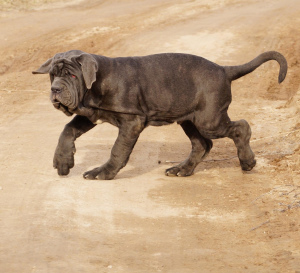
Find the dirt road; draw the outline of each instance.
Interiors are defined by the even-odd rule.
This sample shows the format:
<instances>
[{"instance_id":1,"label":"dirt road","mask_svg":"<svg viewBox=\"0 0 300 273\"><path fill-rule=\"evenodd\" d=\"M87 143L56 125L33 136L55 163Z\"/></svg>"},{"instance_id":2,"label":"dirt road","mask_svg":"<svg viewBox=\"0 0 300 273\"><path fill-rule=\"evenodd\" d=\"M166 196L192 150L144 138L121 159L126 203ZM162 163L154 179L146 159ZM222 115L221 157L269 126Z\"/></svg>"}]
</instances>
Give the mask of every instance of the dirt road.
<instances>
[{"instance_id":1,"label":"dirt road","mask_svg":"<svg viewBox=\"0 0 300 273\"><path fill-rule=\"evenodd\" d=\"M0 1L0 107L1 111L0 122L0 273L123 272L205 273L210 272L300 272L300 24L300 2L296 0L207 0L203 1L159 0L63 1ZM277 79L279 68L276 62L270 62L233 84L233 99L229 113L232 120L247 119L253 130L251 145L257 157L257 167L247 174L241 171L233 142L229 139L216 140L210 155L197 169L193 176L185 178L164 177L164 170L173 164L168 161L181 161L187 157L191 147L188 139L178 125L147 128L142 134L127 165L113 181L87 181L82 178L82 173L105 162L117 135L117 129L107 124L101 124L77 140L76 165L67 177L61 179L52 167L52 158L60 132L70 119L54 109L49 100L50 83L48 75L34 76L30 73L52 55L72 49L80 49L87 52L111 56L143 55L161 52L181 52L199 55L223 65L233 65L245 63L264 51L277 50L288 59L289 70L286 80L279 86Z\"/></svg>"}]
</instances>

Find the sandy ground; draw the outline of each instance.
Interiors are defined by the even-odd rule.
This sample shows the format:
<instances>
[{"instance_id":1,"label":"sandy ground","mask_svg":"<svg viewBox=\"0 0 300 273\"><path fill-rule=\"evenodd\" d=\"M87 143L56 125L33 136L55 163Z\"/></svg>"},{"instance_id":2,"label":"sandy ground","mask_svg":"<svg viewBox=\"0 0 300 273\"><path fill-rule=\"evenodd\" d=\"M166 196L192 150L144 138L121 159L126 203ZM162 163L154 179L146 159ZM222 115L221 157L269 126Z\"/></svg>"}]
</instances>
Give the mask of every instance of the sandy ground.
<instances>
[{"instance_id":1,"label":"sandy ground","mask_svg":"<svg viewBox=\"0 0 300 273\"><path fill-rule=\"evenodd\" d=\"M201 1L163 0L63 1L0 1L0 107L1 111L0 122L0 273L123 272L159 272L182 273L209 272L300 272L300 63L300 0L207 0ZM52 159L60 132L70 119L54 109L49 100L50 83L47 75L35 76L30 73L53 54L78 48L87 52L111 56L143 55L162 52L182 52L196 54L223 65L232 65L245 63L265 51L278 50L288 59L289 71L286 79L280 86L277 81L279 67L276 62L270 62L233 84L233 101L230 108L231 120L247 119L253 132L251 144L257 158L257 166L250 173L243 173L240 169L233 142L229 139L216 140L210 155L197 169L193 176L185 178L165 177L164 172L173 162L185 159L190 151L190 142L178 125L147 128L142 134L127 165L113 181L87 181L82 178L82 173L105 162L117 135L117 129L108 124L100 125L77 140L76 165L67 177L61 179L52 167Z\"/></svg>"}]
</instances>

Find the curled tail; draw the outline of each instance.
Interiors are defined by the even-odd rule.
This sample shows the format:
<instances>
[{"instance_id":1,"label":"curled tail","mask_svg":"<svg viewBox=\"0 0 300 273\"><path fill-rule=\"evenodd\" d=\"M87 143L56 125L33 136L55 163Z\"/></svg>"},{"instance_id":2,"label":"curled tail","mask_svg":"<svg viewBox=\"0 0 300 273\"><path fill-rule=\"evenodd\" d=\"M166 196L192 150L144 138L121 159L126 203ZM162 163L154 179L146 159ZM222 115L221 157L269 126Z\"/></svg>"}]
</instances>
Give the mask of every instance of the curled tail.
<instances>
[{"instance_id":1,"label":"curled tail","mask_svg":"<svg viewBox=\"0 0 300 273\"><path fill-rule=\"evenodd\" d=\"M245 64L237 66L224 66L228 79L231 81L235 80L253 71L261 65L266 62L270 60L275 60L279 63L280 67L280 70L278 78L278 82L280 83L285 79L287 72L288 67L287 62L284 56L281 54L275 51L270 51L261 54L257 57L251 61Z\"/></svg>"}]
</instances>

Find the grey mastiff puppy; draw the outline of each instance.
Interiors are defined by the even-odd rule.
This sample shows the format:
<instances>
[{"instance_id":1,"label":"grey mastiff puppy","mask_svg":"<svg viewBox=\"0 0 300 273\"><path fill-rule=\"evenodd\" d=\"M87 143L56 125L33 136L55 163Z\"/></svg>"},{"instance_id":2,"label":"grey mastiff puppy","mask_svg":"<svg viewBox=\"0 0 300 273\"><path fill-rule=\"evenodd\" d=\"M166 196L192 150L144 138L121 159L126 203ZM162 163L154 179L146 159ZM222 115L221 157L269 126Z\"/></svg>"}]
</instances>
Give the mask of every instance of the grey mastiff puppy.
<instances>
[{"instance_id":1,"label":"grey mastiff puppy","mask_svg":"<svg viewBox=\"0 0 300 273\"><path fill-rule=\"evenodd\" d=\"M91 129L99 123L108 122L119 128L119 133L111 152L110 158L104 165L84 173L84 179L113 179L121 168L125 166L135 144L144 128L150 125L157 126L165 125L178 122L192 143L192 150L188 158L181 163L166 170L166 176L188 176L192 174L195 168L209 152L213 145L211 139L227 137L232 138L236 146L241 168L246 171L250 171L256 164L255 157L249 145L251 130L246 120L231 121L227 113L228 108L232 98L231 93L231 82L251 72L264 63L270 60L275 60L280 64L279 83L284 80L287 72L287 63L284 57L278 52L265 52L246 64L237 66L221 66L197 56L185 54L159 54L141 57L129 57L111 58L92 54L88 54L78 50L73 50L63 53L59 53L45 62L34 74L42 74L49 73L51 82L51 100L54 106L69 116L76 114L72 121L66 125L60 136L53 161L59 175L67 175L74 164L75 140L84 133Z\"/></svg>"}]
</instances>

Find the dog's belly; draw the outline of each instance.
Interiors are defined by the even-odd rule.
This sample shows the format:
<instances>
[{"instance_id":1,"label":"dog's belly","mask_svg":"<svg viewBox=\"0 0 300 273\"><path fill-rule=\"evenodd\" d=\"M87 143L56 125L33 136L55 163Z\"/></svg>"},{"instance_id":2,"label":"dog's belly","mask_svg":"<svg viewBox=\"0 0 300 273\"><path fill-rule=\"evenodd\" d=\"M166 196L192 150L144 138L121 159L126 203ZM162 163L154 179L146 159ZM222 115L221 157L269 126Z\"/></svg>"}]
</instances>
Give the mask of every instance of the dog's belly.
<instances>
[{"instance_id":1,"label":"dog's belly","mask_svg":"<svg viewBox=\"0 0 300 273\"><path fill-rule=\"evenodd\" d=\"M147 126L160 126L167 125L171 124L175 122L180 123L183 121L189 120L193 120L194 113L190 113L182 116L176 117L166 117L162 118L158 117L151 117L147 119Z\"/></svg>"}]
</instances>

